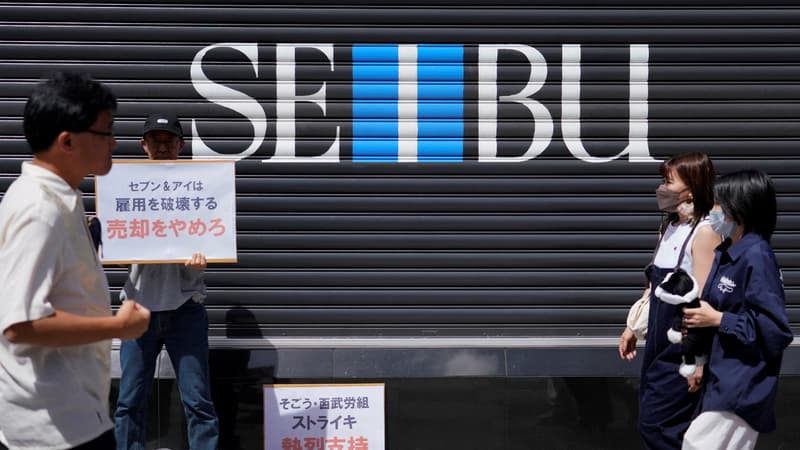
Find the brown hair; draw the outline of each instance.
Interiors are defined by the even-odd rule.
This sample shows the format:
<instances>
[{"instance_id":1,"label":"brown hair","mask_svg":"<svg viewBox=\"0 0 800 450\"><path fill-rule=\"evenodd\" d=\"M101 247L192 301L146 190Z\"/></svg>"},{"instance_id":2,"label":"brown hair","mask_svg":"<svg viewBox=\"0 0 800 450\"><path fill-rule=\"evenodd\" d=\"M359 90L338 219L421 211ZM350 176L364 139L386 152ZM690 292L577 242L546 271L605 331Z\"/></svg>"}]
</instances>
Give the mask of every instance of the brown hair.
<instances>
[{"instance_id":1,"label":"brown hair","mask_svg":"<svg viewBox=\"0 0 800 450\"><path fill-rule=\"evenodd\" d=\"M673 170L690 190L692 194L694 210L693 225L707 216L714 204L713 188L715 177L715 170L709 157L705 153L693 152L674 156L660 165L660 172L663 178L667 178ZM678 219L677 213L669 213L666 220L671 223Z\"/></svg>"}]
</instances>

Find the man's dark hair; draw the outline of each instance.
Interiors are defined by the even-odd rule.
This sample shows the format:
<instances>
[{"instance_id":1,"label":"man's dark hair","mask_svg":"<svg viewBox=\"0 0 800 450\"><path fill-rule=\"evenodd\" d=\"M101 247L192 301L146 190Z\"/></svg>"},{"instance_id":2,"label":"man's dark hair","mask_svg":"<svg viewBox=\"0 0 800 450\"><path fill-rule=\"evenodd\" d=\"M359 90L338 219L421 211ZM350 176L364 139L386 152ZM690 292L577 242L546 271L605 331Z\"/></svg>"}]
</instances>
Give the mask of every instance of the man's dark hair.
<instances>
[{"instance_id":1,"label":"man's dark hair","mask_svg":"<svg viewBox=\"0 0 800 450\"><path fill-rule=\"evenodd\" d=\"M743 226L745 233L752 232L761 235L768 243L773 233L776 225L777 206L776 193L772 181L765 173L757 170L743 170L720 177L716 182L714 188L715 202L720 205L726 216Z\"/></svg>"},{"instance_id":2,"label":"man's dark hair","mask_svg":"<svg viewBox=\"0 0 800 450\"><path fill-rule=\"evenodd\" d=\"M51 77L40 82L33 90L24 108L24 132L26 139L34 153L40 152L49 148L59 134L64 131L80 132L88 130L101 112L109 110L114 111L117 106L116 98L109 88L96 81L85 73L58 72Z\"/></svg>"}]
</instances>

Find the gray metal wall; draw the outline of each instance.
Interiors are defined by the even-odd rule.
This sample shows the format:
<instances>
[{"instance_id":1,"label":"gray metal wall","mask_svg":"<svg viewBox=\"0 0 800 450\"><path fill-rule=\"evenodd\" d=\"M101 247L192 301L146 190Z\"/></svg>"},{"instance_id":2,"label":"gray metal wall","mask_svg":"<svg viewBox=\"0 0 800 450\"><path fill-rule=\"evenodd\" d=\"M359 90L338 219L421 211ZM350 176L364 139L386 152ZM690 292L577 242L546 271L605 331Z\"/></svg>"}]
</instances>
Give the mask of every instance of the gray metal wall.
<instances>
[{"instance_id":1,"label":"gray metal wall","mask_svg":"<svg viewBox=\"0 0 800 450\"><path fill-rule=\"evenodd\" d=\"M790 320L799 321L800 254L798 115L800 106L800 9L789 2L702 2L608 1L597 7L574 1L478 2L350 2L343 3L195 2L70 3L0 2L0 191L4 191L29 155L21 131L21 109L33 83L56 69L85 70L112 86L121 101L116 122L119 158L142 157L138 141L144 115L164 107L178 113L191 133L185 156L198 156L198 137L220 157L242 157L254 140L258 123L235 108L262 107L266 128L263 142L237 163L239 264L210 267L207 275L212 334L219 337L379 336L384 337L613 337L620 331L629 304L638 296L659 220L653 192L659 182L658 162L637 162L619 152L629 143L629 101L636 103L638 145L657 161L686 150L709 152L720 173L755 166L773 175L780 197L778 230L773 243L784 271ZM463 105L462 113L430 120L463 124L433 139L461 148L460 160L448 162L359 162L369 128L359 128L353 79L360 76L352 48L369 45L448 44L462 49L463 98L443 103ZM518 162L486 162L479 159L481 141L496 140L499 158L521 155L547 127L519 102L500 102L493 135L480 127L480 47L523 45L540 52L547 69L542 85L529 96L552 116L553 136L541 153ZM295 51L295 96L324 92L325 109L308 101L295 102L295 158L278 163L278 93L289 61L278 57L277 44L331 45L331 56L313 48ZM586 162L567 148L563 135L564 57L580 44L580 136L588 154L609 162ZM497 96L519 93L530 80L532 65L518 52L507 50L498 55ZM233 110L203 95L198 69L215 84L242 94ZM644 79L631 84L631 46L645 47ZM339 150L335 162L313 163L298 158L324 155L335 141L337 125ZM115 290L125 280L123 271L107 270ZM233 47L255 49L258 61ZM453 62L432 60L430 67L450 67ZM83 184L91 208L92 184Z\"/></svg>"}]
</instances>

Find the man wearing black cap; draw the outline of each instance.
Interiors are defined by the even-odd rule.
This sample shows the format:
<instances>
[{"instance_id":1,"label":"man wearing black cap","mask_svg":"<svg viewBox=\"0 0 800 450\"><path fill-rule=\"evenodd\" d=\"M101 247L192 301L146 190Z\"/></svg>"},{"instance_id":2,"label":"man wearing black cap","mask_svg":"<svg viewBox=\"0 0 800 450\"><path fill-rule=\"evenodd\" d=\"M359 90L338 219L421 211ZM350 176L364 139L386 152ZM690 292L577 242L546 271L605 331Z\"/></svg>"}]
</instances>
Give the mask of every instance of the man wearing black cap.
<instances>
[{"instance_id":1,"label":"man wearing black cap","mask_svg":"<svg viewBox=\"0 0 800 450\"><path fill-rule=\"evenodd\" d=\"M120 389L115 416L115 432L118 450L144 449L146 444L145 415L156 362L162 346L166 348L174 368L187 420L189 445L192 450L217 449L219 429L218 419L211 399L208 362L208 317L203 303L206 296L206 287L203 276L207 258L201 253L196 253L183 264L132 264L129 269L129 275L120 295L121 299L136 298L151 310L150 324L146 333L136 340L122 342L120 350L121 375ZM149 115L145 123L141 145L150 160L176 160L184 145L182 128L176 116L168 113L158 113Z\"/></svg>"}]
</instances>

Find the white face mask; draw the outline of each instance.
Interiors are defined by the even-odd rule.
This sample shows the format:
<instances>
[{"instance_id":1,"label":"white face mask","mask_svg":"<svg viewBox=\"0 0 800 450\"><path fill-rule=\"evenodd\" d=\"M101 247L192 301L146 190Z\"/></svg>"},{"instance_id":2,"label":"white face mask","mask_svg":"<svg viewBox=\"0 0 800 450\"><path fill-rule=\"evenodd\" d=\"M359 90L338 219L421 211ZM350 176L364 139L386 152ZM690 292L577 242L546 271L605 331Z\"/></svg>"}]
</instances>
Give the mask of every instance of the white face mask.
<instances>
[{"instance_id":1,"label":"white face mask","mask_svg":"<svg viewBox=\"0 0 800 450\"><path fill-rule=\"evenodd\" d=\"M711 228L724 240L732 235L736 228L736 223L732 221L725 221L725 216L723 211L713 210L709 214L709 220Z\"/></svg>"}]
</instances>

